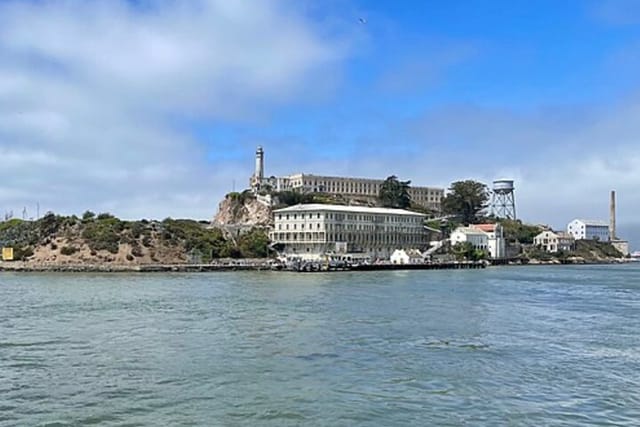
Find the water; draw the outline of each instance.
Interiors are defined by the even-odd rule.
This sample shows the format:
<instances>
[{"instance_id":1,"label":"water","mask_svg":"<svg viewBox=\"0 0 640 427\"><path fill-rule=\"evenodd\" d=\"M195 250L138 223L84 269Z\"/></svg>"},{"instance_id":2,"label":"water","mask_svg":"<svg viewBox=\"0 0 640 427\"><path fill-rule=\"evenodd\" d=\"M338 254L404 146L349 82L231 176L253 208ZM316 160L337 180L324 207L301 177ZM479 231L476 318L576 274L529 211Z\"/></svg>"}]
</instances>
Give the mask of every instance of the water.
<instances>
[{"instance_id":1,"label":"water","mask_svg":"<svg viewBox=\"0 0 640 427\"><path fill-rule=\"evenodd\" d=\"M529 425L533 426L636 425L640 422L640 265L615 266L543 267L509 267L467 271L430 271L306 274L282 273L238 273L150 275L0 275L0 426L27 425L59 426L254 425L390 426L395 425Z\"/></svg>"}]
</instances>

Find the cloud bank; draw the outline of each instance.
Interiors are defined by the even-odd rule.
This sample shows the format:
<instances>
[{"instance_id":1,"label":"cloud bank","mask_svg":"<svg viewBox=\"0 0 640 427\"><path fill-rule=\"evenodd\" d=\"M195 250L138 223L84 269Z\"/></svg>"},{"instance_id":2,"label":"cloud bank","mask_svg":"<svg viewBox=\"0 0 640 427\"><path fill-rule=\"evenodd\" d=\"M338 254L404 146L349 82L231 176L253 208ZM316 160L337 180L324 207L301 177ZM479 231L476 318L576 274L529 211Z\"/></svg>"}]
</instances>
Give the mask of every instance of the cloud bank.
<instances>
[{"instance_id":1,"label":"cloud bank","mask_svg":"<svg viewBox=\"0 0 640 427\"><path fill-rule=\"evenodd\" d=\"M96 1L69 0L28 2L11 1L0 4L0 165L4 178L0 198L0 208L6 210L28 206L32 214L37 201L45 211L81 212L85 209L111 211L124 216L173 216L210 217L217 206L214 190L231 175L224 167L213 167L205 145L183 126L197 120L234 122L265 115L270 109L312 93L314 77L338 67L346 47L340 40L328 38L310 23L302 7L270 0L257 2L201 1L147 1L135 3L122 0Z\"/></svg>"}]
</instances>

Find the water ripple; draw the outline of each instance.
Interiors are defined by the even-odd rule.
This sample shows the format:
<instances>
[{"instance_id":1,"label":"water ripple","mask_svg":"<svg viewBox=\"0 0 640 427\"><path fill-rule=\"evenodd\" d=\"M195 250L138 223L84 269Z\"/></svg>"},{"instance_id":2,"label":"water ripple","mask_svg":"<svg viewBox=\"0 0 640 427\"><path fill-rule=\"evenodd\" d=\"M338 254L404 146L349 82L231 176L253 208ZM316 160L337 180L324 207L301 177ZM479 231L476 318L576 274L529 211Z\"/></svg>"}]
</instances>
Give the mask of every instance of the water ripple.
<instances>
[{"instance_id":1,"label":"water ripple","mask_svg":"<svg viewBox=\"0 0 640 427\"><path fill-rule=\"evenodd\" d=\"M2 275L0 322L0 427L19 425L57 426L236 425L487 425L606 425L635 426L640 418L640 323L640 266L499 268L476 271L438 271L393 273L310 275L251 273L184 275Z\"/></svg>"}]
</instances>

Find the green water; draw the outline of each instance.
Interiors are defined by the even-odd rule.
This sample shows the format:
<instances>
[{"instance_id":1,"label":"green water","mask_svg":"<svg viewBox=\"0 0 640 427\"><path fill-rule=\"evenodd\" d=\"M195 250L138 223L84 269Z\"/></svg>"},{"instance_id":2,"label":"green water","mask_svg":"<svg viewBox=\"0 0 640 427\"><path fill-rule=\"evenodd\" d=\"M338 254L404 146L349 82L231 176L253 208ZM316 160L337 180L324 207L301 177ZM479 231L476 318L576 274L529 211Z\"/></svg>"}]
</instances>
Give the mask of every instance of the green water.
<instances>
[{"instance_id":1,"label":"green water","mask_svg":"<svg viewBox=\"0 0 640 427\"><path fill-rule=\"evenodd\" d=\"M485 270L294 274L277 272L151 275L0 275L0 425L92 426L227 425L383 426L404 425L533 426L636 425L640 424L640 265L605 266L489 268Z\"/></svg>"}]
</instances>

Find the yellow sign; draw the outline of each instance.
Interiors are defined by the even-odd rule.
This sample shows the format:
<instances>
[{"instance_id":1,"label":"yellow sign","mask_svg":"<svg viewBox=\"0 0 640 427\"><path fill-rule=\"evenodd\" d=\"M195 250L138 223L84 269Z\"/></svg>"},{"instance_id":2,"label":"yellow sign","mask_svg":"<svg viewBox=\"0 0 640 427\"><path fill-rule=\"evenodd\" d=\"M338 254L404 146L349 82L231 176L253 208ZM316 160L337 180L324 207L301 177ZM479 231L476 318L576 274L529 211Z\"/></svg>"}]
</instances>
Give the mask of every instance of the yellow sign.
<instances>
[{"instance_id":1,"label":"yellow sign","mask_svg":"<svg viewBox=\"0 0 640 427\"><path fill-rule=\"evenodd\" d=\"M2 260L5 261L12 261L14 258L14 252L12 247L3 247L2 250Z\"/></svg>"}]
</instances>

